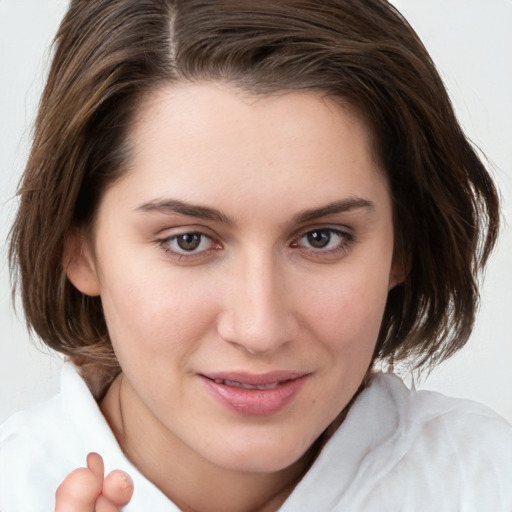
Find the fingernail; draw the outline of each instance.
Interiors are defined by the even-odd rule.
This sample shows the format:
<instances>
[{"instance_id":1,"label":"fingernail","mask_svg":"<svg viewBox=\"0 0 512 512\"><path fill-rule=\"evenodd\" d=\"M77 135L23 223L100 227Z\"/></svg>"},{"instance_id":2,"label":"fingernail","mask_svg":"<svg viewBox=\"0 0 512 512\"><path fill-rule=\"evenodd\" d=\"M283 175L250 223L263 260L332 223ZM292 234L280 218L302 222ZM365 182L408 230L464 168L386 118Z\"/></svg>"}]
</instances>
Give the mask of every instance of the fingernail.
<instances>
[{"instance_id":1,"label":"fingernail","mask_svg":"<svg viewBox=\"0 0 512 512\"><path fill-rule=\"evenodd\" d=\"M123 488L127 488L133 486L133 481L131 477L126 473L123 472L119 474L120 483Z\"/></svg>"}]
</instances>

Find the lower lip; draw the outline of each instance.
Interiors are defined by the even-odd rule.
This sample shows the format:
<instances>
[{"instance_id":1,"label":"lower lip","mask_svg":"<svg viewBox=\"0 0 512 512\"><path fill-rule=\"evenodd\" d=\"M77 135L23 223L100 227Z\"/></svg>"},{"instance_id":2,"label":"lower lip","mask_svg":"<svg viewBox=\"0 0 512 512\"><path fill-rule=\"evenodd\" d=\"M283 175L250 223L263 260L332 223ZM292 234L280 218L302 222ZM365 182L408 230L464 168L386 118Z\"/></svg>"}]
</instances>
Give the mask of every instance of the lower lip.
<instances>
[{"instance_id":1,"label":"lower lip","mask_svg":"<svg viewBox=\"0 0 512 512\"><path fill-rule=\"evenodd\" d=\"M201 376L202 381L215 398L230 409L240 414L250 416L268 416L278 412L291 402L300 390L308 375L291 380L286 381L271 389L264 390L239 388L218 383L205 377Z\"/></svg>"}]
</instances>

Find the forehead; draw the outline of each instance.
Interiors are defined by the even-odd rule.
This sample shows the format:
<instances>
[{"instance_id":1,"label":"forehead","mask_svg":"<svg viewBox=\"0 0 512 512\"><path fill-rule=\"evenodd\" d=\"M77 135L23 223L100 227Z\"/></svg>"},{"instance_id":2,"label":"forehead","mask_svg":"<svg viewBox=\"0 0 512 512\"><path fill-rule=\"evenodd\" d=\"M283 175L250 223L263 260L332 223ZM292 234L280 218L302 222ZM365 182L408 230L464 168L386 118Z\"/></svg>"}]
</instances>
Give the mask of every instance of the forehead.
<instances>
[{"instance_id":1,"label":"forehead","mask_svg":"<svg viewBox=\"0 0 512 512\"><path fill-rule=\"evenodd\" d=\"M318 196L318 202L328 203L346 196L365 196L377 186L387 186L381 170L373 157L370 132L360 115L318 92L292 92L257 97L218 82L165 87L154 91L141 103L130 134L131 157L125 179L133 183L139 196L157 194L198 201L206 192L209 200L218 201L243 197L249 199L255 194L276 200L283 200L284 193L302 203L313 196Z\"/></svg>"}]
</instances>

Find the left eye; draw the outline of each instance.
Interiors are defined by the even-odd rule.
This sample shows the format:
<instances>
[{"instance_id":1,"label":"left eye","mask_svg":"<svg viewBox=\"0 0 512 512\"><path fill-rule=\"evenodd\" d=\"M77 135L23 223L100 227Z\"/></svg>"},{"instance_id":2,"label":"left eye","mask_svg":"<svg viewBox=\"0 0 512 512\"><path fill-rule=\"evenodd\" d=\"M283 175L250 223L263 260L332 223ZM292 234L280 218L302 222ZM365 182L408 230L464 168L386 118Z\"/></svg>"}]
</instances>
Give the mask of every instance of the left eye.
<instances>
[{"instance_id":1,"label":"left eye","mask_svg":"<svg viewBox=\"0 0 512 512\"><path fill-rule=\"evenodd\" d=\"M319 250L329 250L339 248L350 241L350 235L339 230L328 228L309 230L307 233L303 234L296 244L298 246Z\"/></svg>"},{"instance_id":2,"label":"left eye","mask_svg":"<svg viewBox=\"0 0 512 512\"><path fill-rule=\"evenodd\" d=\"M165 241L166 250L182 254L191 253L195 253L207 250L213 248L214 244L213 240L203 233L197 232L189 232L176 235L169 238Z\"/></svg>"}]
</instances>

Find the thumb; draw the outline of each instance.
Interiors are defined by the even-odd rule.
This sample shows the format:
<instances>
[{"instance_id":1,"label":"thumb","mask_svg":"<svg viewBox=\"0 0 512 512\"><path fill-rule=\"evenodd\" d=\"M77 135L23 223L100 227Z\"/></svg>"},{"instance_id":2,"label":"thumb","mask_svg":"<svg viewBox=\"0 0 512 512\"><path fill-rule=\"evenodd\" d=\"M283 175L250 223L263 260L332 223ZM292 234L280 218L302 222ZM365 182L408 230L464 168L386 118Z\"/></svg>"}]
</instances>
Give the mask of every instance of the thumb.
<instances>
[{"instance_id":1,"label":"thumb","mask_svg":"<svg viewBox=\"0 0 512 512\"><path fill-rule=\"evenodd\" d=\"M114 470L104 479L102 495L104 497L118 507L125 506L132 498L134 490L134 485L132 479L126 472L119 470Z\"/></svg>"},{"instance_id":2,"label":"thumb","mask_svg":"<svg viewBox=\"0 0 512 512\"><path fill-rule=\"evenodd\" d=\"M61 484L55 493L56 503L55 512L93 512L96 500L102 491L103 481L103 459L97 454L89 454L87 458L87 468L79 468L70 473Z\"/></svg>"}]
</instances>

